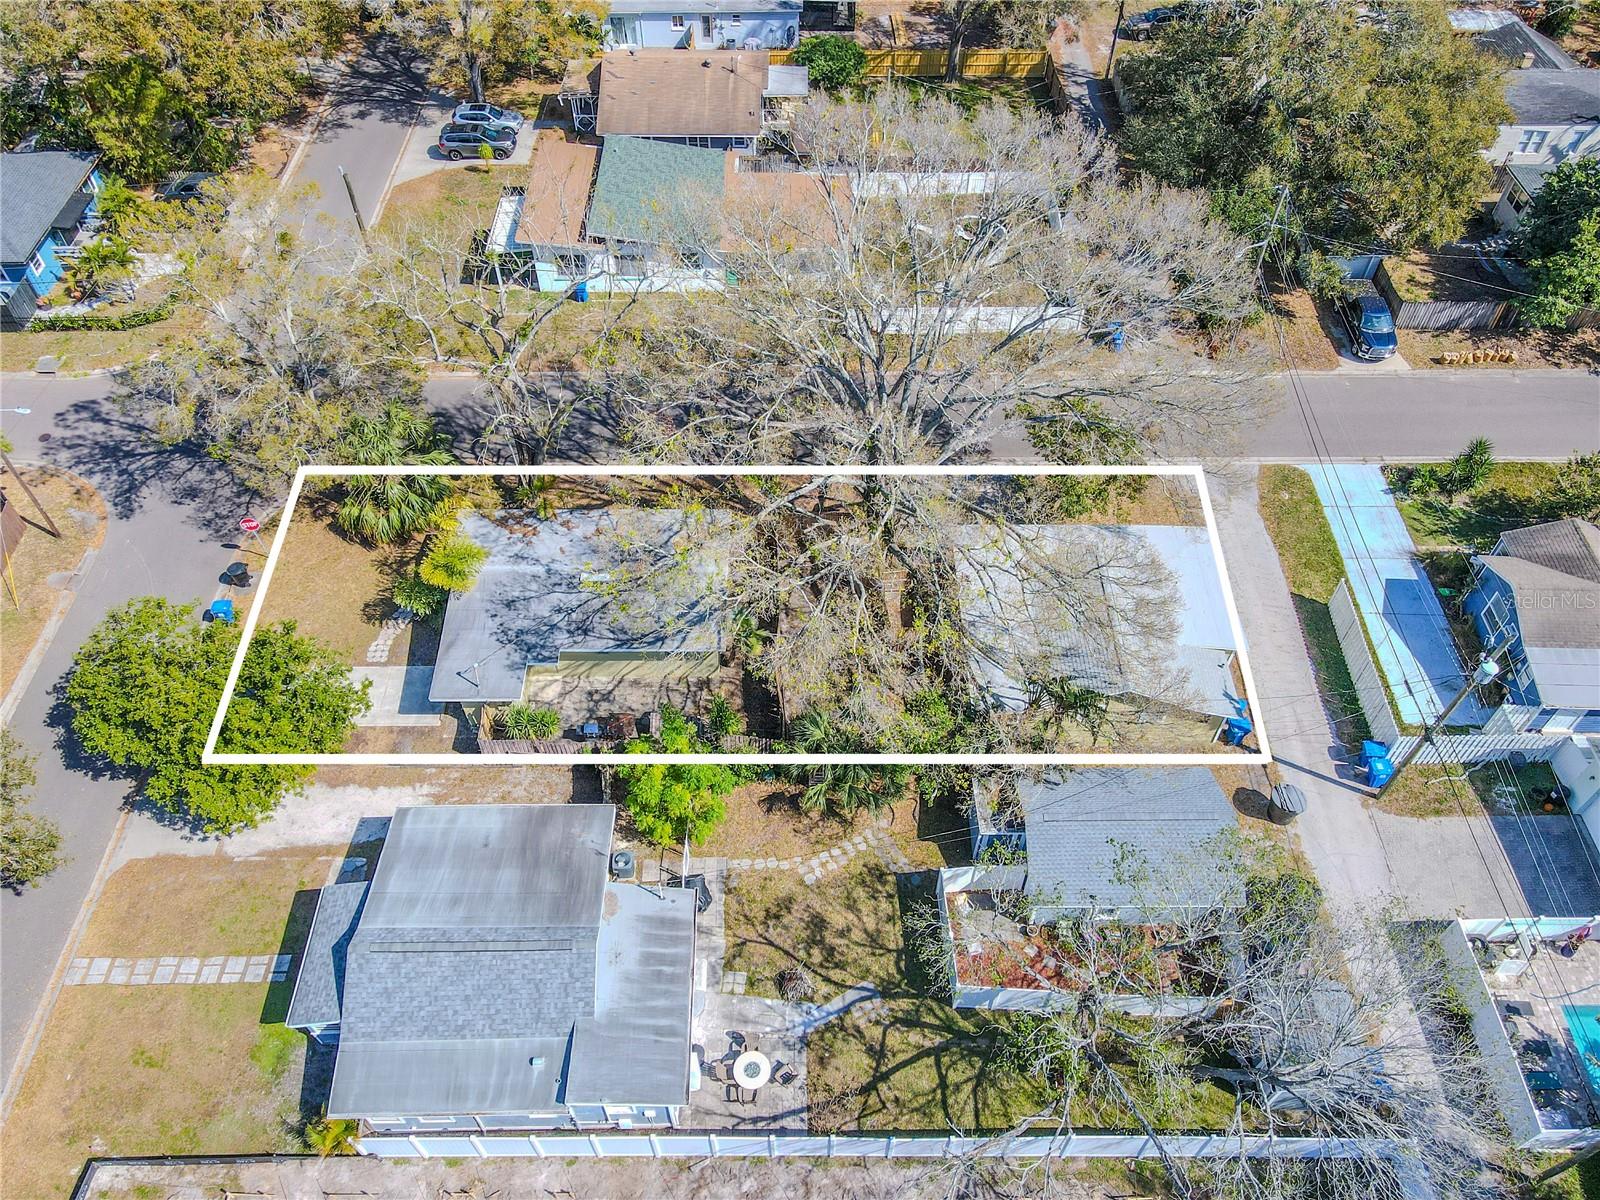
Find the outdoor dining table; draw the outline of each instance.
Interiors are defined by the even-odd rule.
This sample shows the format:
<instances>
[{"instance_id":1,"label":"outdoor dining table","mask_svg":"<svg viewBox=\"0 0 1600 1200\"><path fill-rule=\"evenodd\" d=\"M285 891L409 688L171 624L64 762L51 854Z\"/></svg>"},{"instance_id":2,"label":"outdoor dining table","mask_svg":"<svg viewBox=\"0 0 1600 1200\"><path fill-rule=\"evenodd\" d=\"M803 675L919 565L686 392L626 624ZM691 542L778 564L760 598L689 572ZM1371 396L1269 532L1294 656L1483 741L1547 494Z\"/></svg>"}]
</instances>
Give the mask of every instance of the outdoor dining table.
<instances>
[{"instance_id":1,"label":"outdoor dining table","mask_svg":"<svg viewBox=\"0 0 1600 1200\"><path fill-rule=\"evenodd\" d=\"M748 1050L738 1055L733 1065L733 1080L739 1087L755 1091L770 1081L772 1069L771 1063L767 1056L757 1050Z\"/></svg>"}]
</instances>

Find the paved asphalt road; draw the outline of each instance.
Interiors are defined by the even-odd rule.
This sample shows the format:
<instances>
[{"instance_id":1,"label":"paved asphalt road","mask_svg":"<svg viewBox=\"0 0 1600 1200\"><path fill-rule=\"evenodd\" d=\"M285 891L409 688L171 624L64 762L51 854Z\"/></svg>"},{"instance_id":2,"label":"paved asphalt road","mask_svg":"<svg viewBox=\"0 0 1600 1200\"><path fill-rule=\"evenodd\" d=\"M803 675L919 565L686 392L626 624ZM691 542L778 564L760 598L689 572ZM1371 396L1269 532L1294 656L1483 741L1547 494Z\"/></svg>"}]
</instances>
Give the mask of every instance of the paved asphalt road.
<instances>
[{"instance_id":1,"label":"paved asphalt road","mask_svg":"<svg viewBox=\"0 0 1600 1200\"><path fill-rule=\"evenodd\" d=\"M20 459L42 459L79 472L103 490L113 515L106 542L14 717L16 734L41 753L37 810L61 822L73 860L39 887L20 896L0 895L0 970L6 984L0 1011L0 1066L7 1074L114 829L120 804L130 791L125 781L97 776L64 739L53 697L77 646L106 610L132 596L155 593L179 600L208 600L230 553L237 517L250 504L213 463L152 447L115 409L110 378L51 379L16 375L0 377L0 397L7 408L30 407L29 416L6 415L5 426ZM1328 375L1303 377L1331 456L1340 459L1435 457L1453 453L1479 432L1492 436L1502 457L1564 458L1575 451L1600 449L1600 380L1580 372L1430 372L1405 375ZM385 136L392 156L403 140L400 105L361 107L307 154L308 170L345 158L367 137ZM1305 461L1316 456L1299 408L1289 403L1242 438L1239 459ZM445 377L428 383L427 402L457 433L481 427L473 379ZM585 431L590 455L606 441L603 426ZM997 439L996 457L1019 454L1002 439Z\"/></svg>"},{"instance_id":2,"label":"paved asphalt road","mask_svg":"<svg viewBox=\"0 0 1600 1200\"><path fill-rule=\"evenodd\" d=\"M371 224L396 164L404 148L417 107L431 95L425 71L398 40L382 36L371 41L363 53L333 85L331 105L295 171L294 183L315 182L322 192L316 208L332 217L337 227L353 238L358 234L339 170L341 166L349 173L363 217Z\"/></svg>"},{"instance_id":3,"label":"paved asphalt road","mask_svg":"<svg viewBox=\"0 0 1600 1200\"><path fill-rule=\"evenodd\" d=\"M43 460L75 470L103 492L112 513L106 541L13 718L12 730L40 754L36 810L60 822L72 860L37 888L19 896L0 894L0 977L0 1088L5 1085L26 1032L110 840L129 786L125 780L98 776L64 738L54 696L76 648L107 610L135 595L161 594L180 601L209 601L231 553L225 549L248 502L215 464L154 448L116 412L109 378L51 380L9 375L0 379L4 408L31 407L30 415L5 414L4 423L19 460ZM371 221L407 138L417 105L430 95L424 71L394 39L375 39L333 86L332 103L296 169L295 182L314 181L322 191L317 207L353 238L357 234L338 167L349 171L364 215Z\"/></svg>"}]
</instances>

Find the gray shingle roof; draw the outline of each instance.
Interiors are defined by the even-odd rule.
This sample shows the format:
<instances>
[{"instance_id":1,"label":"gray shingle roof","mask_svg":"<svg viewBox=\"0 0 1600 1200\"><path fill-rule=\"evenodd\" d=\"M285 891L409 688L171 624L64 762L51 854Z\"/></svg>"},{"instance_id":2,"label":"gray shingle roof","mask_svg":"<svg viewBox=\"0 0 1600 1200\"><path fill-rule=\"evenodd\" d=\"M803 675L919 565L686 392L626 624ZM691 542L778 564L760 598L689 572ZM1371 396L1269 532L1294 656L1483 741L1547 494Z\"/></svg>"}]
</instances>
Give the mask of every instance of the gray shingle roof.
<instances>
[{"instance_id":1,"label":"gray shingle roof","mask_svg":"<svg viewBox=\"0 0 1600 1200\"><path fill-rule=\"evenodd\" d=\"M333 1024L340 1020L342 990L349 944L367 892L367 883L363 881L325 886L320 890L312 925L304 948L285 1022L291 1028Z\"/></svg>"},{"instance_id":2,"label":"gray shingle roof","mask_svg":"<svg viewBox=\"0 0 1600 1200\"><path fill-rule=\"evenodd\" d=\"M641 243L662 242L678 232L681 219L680 206L695 207L706 202L719 202L724 193L724 152L641 138L612 136L605 139L585 227L586 235L592 239L615 239Z\"/></svg>"},{"instance_id":3,"label":"gray shingle roof","mask_svg":"<svg viewBox=\"0 0 1600 1200\"><path fill-rule=\"evenodd\" d=\"M1072 908L1092 903L1101 908L1122 909L1154 896L1169 907L1208 906L1223 900L1240 902L1228 883L1195 871L1192 856L1203 841L1238 827L1232 807L1209 769L1202 767L1177 768L1094 768L1047 775L1041 780L1018 779L1017 790L1023 808L1027 850L1027 890L1042 906ZM1142 888L1115 878L1119 844L1141 852L1151 877Z\"/></svg>"},{"instance_id":4,"label":"gray shingle roof","mask_svg":"<svg viewBox=\"0 0 1600 1200\"><path fill-rule=\"evenodd\" d=\"M1525 646L1562 649L1600 649L1600 528L1586 521L1562 520L1503 533L1495 553L1479 560L1509 585L1515 597L1519 630Z\"/></svg>"},{"instance_id":5,"label":"gray shingle roof","mask_svg":"<svg viewBox=\"0 0 1600 1200\"><path fill-rule=\"evenodd\" d=\"M74 194L79 191L99 157L91 152L42 150L0 154L0 263L15 264L25 263L51 228L54 220Z\"/></svg>"},{"instance_id":6,"label":"gray shingle roof","mask_svg":"<svg viewBox=\"0 0 1600 1200\"><path fill-rule=\"evenodd\" d=\"M1563 70L1531 68L1509 72L1506 77L1505 98L1513 112L1516 125L1559 125L1600 120L1600 70L1586 69Z\"/></svg>"},{"instance_id":7,"label":"gray shingle roof","mask_svg":"<svg viewBox=\"0 0 1600 1200\"><path fill-rule=\"evenodd\" d=\"M530 521L512 529L518 514L502 514L498 522L471 513L462 519L461 532L490 551L474 587L449 599L430 689L432 702L520 700L528 665L555 665L564 654L705 654L721 650L721 620L725 607L721 564L704 549L705 526L677 510L605 509L559 513L550 521ZM653 547L687 549L700 546L702 556L676 596L661 596L651 608L631 607L596 589L598 580L617 559L625 542L637 548L626 553L637 556Z\"/></svg>"},{"instance_id":8,"label":"gray shingle roof","mask_svg":"<svg viewBox=\"0 0 1600 1200\"><path fill-rule=\"evenodd\" d=\"M1536 196L1542 189L1549 175L1556 169L1558 164L1513 164L1507 168L1508 172L1529 198Z\"/></svg>"},{"instance_id":9,"label":"gray shingle roof","mask_svg":"<svg viewBox=\"0 0 1600 1200\"><path fill-rule=\"evenodd\" d=\"M1554 42L1511 14L1498 12L1497 17L1509 18L1490 28L1477 29L1472 32L1473 40L1483 49L1519 64L1527 53L1533 54L1533 68L1572 69L1578 65Z\"/></svg>"},{"instance_id":10,"label":"gray shingle roof","mask_svg":"<svg viewBox=\"0 0 1600 1200\"><path fill-rule=\"evenodd\" d=\"M683 1104L687 1097L688 995L692 971L693 892L674 891L663 901L635 886L607 884L613 805L443 805L396 812L345 958L339 1045L329 1103L331 1116L382 1118L548 1112L564 1103L562 1080L584 1070L604 1079L614 1058L629 1068L615 1079L618 1103Z\"/></svg>"}]
</instances>

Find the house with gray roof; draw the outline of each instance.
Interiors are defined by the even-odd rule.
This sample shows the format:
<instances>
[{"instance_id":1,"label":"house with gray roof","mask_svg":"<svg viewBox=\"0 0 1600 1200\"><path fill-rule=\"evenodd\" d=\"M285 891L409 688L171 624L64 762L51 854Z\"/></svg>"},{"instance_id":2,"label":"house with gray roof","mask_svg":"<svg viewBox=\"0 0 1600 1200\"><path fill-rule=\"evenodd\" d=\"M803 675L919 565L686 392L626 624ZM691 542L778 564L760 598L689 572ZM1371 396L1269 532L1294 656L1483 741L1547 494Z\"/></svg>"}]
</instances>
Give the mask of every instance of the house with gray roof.
<instances>
[{"instance_id":1,"label":"house with gray roof","mask_svg":"<svg viewBox=\"0 0 1600 1200\"><path fill-rule=\"evenodd\" d=\"M35 312L40 298L46 296L65 275L70 258L93 236L99 222L96 200L104 182L95 168L99 155L84 151L32 150L0 153L0 330L23 329Z\"/></svg>"},{"instance_id":2,"label":"house with gray roof","mask_svg":"<svg viewBox=\"0 0 1600 1200\"><path fill-rule=\"evenodd\" d=\"M1492 553L1473 557L1474 586L1462 602L1486 648L1496 653L1505 668L1501 678L1509 699L1488 723L1490 728L1564 736L1575 734L1600 734L1600 527L1586 520L1569 519L1503 532Z\"/></svg>"},{"instance_id":3,"label":"house with gray roof","mask_svg":"<svg viewBox=\"0 0 1600 1200\"><path fill-rule=\"evenodd\" d=\"M683 51L736 50L756 51L792 48L798 42L802 0L620 0L614 0L608 7L603 34L606 51L616 54L643 49L663 49Z\"/></svg>"},{"instance_id":4,"label":"house with gray roof","mask_svg":"<svg viewBox=\"0 0 1600 1200\"><path fill-rule=\"evenodd\" d=\"M323 888L296 980L285 1023L337 1048L327 1110L331 1118L359 1120L365 1132L498 1131L580 1127L667 1127L684 1118L690 1086L690 1024L696 893L681 887L647 887L612 878L610 867L615 808L609 805L510 805L415 806L396 811L370 881Z\"/></svg>"},{"instance_id":5,"label":"house with gray roof","mask_svg":"<svg viewBox=\"0 0 1600 1200\"><path fill-rule=\"evenodd\" d=\"M642 664L673 678L709 678L719 667L727 612L726 567L707 540L717 514L611 506L558 512L543 520L523 511L465 515L459 532L489 552L472 588L450 594L428 697L434 703L458 702L471 708L522 701L531 676L557 683L564 677L593 679L638 674ZM682 569L648 573L648 597L624 583L628 570L651 561L679 563Z\"/></svg>"},{"instance_id":6,"label":"house with gray roof","mask_svg":"<svg viewBox=\"0 0 1600 1200\"><path fill-rule=\"evenodd\" d=\"M1115 922L1125 926L1155 926L1176 921L1216 920L1220 932L1245 901L1237 874L1217 868L1224 841L1238 827L1233 808L1209 768L1075 768L1032 776L1017 772L978 773L973 780L972 867L948 868L940 873L939 904L951 946L952 993L956 1007L1049 1010L1061 1006L1066 988L1044 986L1052 969L1050 928L1062 922ZM1018 975L1012 966L1030 959L1036 963Z\"/></svg>"}]
</instances>

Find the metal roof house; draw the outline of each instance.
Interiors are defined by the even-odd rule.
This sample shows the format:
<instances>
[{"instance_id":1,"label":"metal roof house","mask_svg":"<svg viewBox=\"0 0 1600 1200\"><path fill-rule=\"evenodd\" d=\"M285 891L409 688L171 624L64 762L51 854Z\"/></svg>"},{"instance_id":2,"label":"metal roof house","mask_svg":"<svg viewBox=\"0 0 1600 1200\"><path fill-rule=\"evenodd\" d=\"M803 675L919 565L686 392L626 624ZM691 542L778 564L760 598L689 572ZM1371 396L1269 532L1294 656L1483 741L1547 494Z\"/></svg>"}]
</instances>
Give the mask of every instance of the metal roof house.
<instances>
[{"instance_id":1,"label":"metal roof house","mask_svg":"<svg viewBox=\"0 0 1600 1200\"><path fill-rule=\"evenodd\" d=\"M93 235L99 223L96 203L103 181L95 168L99 155L82 151L36 150L0 154L0 329L21 330L35 313L39 298L47 294L65 274L68 261Z\"/></svg>"},{"instance_id":2,"label":"metal roof house","mask_svg":"<svg viewBox=\"0 0 1600 1200\"><path fill-rule=\"evenodd\" d=\"M1071 678L1082 686L1113 696L1136 695L1196 714L1224 717L1235 713L1232 665L1238 649L1208 531L1196 525L1018 525L1006 526L1001 543L991 532L962 532L967 551L959 567L961 604L975 639L973 667L995 707L1019 713L1027 707L1027 675L1038 670ZM1059 589L1050 579L1049 554L1069 555L1100 587L1105 610L1098 620L1086 613L1078 625L1065 629ZM1156 641L1149 627L1128 617L1142 599L1170 608L1171 636ZM1154 562L1171 578L1162 581L1146 568Z\"/></svg>"},{"instance_id":3,"label":"metal roof house","mask_svg":"<svg viewBox=\"0 0 1600 1200\"><path fill-rule=\"evenodd\" d=\"M1600 733L1600 527L1585 520L1568 519L1504 532L1491 554L1473 557L1474 587L1462 603L1487 648L1504 650L1500 657L1507 669L1502 678L1510 700L1485 727L1551 734Z\"/></svg>"},{"instance_id":4,"label":"metal roof house","mask_svg":"<svg viewBox=\"0 0 1600 1200\"><path fill-rule=\"evenodd\" d=\"M1228 914L1244 904L1243 892L1234 874L1209 869L1211 846L1238 826L1234 811L1211 771L1205 767L1076 769L1035 778L1013 773L975 776L973 786L972 856L983 865L941 870L938 901L952 947L953 1002L956 1006L1035 1010L1059 1006L1062 995L1025 978L1007 982L995 959L1034 957L1047 968L1049 951L1034 928L1068 920L1113 921L1126 925L1160 924L1178 915Z\"/></svg>"},{"instance_id":5,"label":"metal roof house","mask_svg":"<svg viewBox=\"0 0 1600 1200\"><path fill-rule=\"evenodd\" d=\"M664 663L683 676L710 675L717 669L723 642L725 567L703 546L709 516L696 517L677 510L612 508L558 512L550 520L527 520L527 514L467 515L461 520L461 533L490 552L472 588L449 597L429 697L433 703L508 703L522 700L529 675L624 673L642 662ZM634 541L658 548L665 554L700 551L673 595L654 595L648 608L630 604L605 588L619 555Z\"/></svg>"},{"instance_id":6,"label":"metal roof house","mask_svg":"<svg viewBox=\"0 0 1600 1200\"><path fill-rule=\"evenodd\" d=\"M506 1130L609 1126L670 1126L679 1123L688 1104L695 892L678 887L650 888L609 878L613 805L445 805L397 810L370 881L323 888L285 1022L337 1047L327 1115L360 1121L372 1131Z\"/></svg>"}]
</instances>

